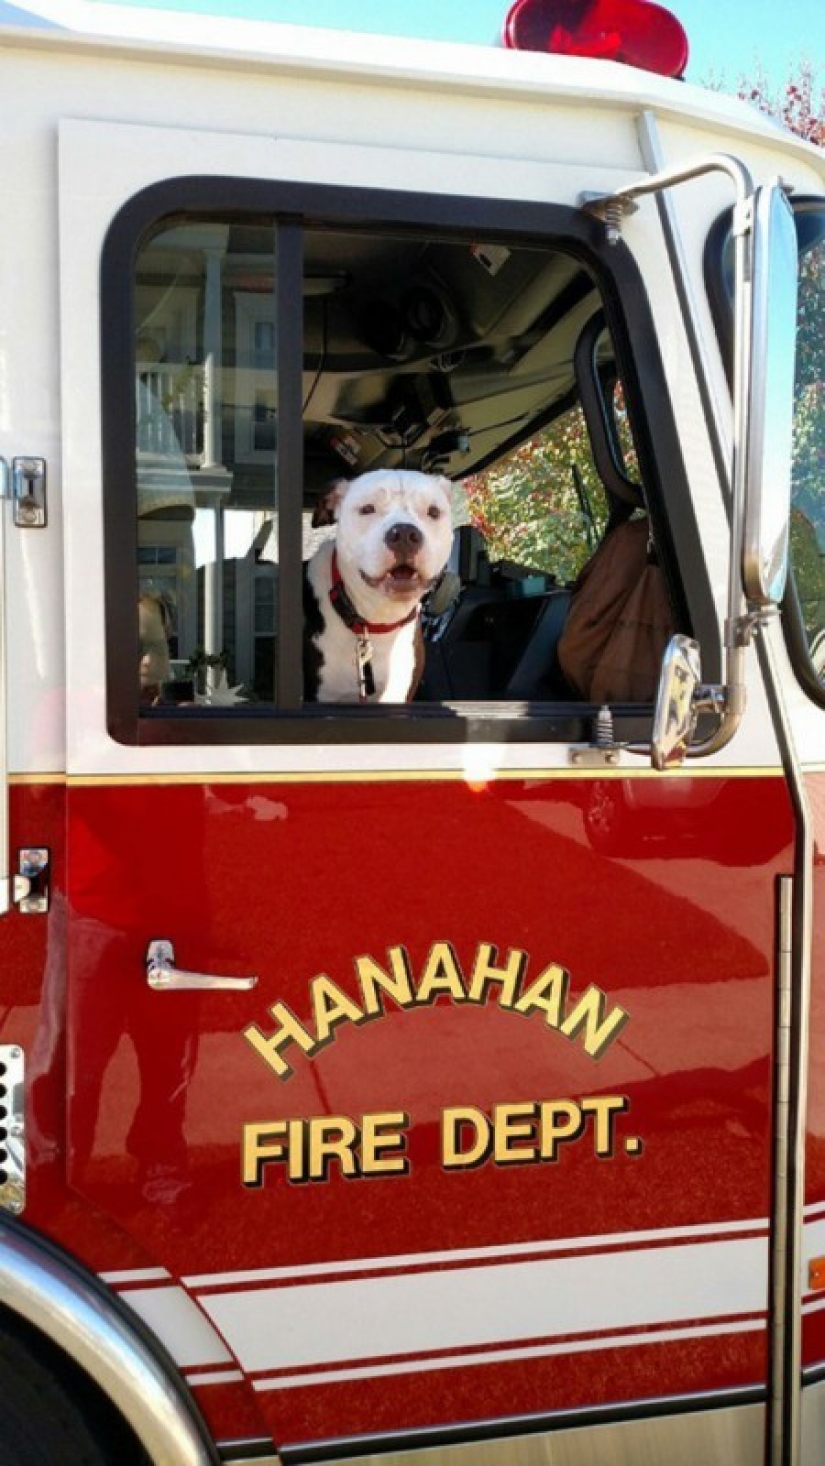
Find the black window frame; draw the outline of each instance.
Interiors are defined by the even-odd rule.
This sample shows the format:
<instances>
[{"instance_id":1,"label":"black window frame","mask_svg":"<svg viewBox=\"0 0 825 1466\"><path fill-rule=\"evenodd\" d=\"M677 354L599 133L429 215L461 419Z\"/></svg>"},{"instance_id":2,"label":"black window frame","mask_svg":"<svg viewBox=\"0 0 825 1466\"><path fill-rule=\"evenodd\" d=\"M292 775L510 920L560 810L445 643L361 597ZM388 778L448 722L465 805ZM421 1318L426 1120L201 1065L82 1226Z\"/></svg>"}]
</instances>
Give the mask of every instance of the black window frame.
<instances>
[{"instance_id":1,"label":"black window frame","mask_svg":"<svg viewBox=\"0 0 825 1466\"><path fill-rule=\"evenodd\" d=\"M302 321L291 305L302 268L304 226L417 233L555 248L579 260L592 273L602 300L628 402L660 558L671 588L679 629L697 628L711 675L719 656L719 637L710 586L652 316L642 278L626 244L608 245L603 225L585 212L562 205L216 176L166 178L131 197L111 221L101 256L101 375L107 727L113 739L126 745L265 745L349 743L580 742L590 738L594 709L580 703L514 705L506 703L376 705L296 704L301 652L301 509L303 502ZM193 707L151 709L148 716L138 711L135 670L139 659L137 624L137 535L132 287L140 245L162 226L202 221L278 223L277 269L279 480L295 487L281 508L278 625L284 648L278 689L287 706L246 704L229 712ZM638 708L616 709L622 737L642 737L649 721ZM293 624L298 629L290 647L282 633Z\"/></svg>"}]
</instances>

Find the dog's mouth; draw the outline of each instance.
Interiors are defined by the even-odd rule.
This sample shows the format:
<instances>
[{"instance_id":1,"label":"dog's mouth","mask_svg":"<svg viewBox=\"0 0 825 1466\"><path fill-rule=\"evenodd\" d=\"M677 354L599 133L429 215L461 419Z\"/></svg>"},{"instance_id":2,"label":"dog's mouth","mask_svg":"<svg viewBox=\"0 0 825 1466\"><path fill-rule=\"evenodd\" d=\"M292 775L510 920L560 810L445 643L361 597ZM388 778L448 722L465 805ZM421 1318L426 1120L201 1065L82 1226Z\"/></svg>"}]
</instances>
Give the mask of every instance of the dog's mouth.
<instances>
[{"instance_id":1,"label":"dog's mouth","mask_svg":"<svg viewBox=\"0 0 825 1466\"><path fill-rule=\"evenodd\" d=\"M422 594L429 586L430 582L423 579L414 565L407 562L398 562L381 576L373 577L361 571L362 578L370 587L391 595L401 595Z\"/></svg>"}]
</instances>

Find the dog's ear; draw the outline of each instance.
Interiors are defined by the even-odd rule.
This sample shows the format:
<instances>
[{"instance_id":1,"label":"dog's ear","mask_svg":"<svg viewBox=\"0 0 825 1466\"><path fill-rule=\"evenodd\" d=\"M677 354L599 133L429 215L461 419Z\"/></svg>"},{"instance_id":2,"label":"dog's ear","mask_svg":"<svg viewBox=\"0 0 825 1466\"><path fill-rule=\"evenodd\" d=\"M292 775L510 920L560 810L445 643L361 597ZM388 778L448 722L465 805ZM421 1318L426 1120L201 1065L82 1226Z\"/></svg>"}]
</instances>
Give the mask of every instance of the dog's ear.
<instances>
[{"instance_id":1,"label":"dog's ear","mask_svg":"<svg viewBox=\"0 0 825 1466\"><path fill-rule=\"evenodd\" d=\"M332 525L336 522L338 510L344 494L348 486L348 480L340 479L334 482L320 500L314 509L311 522L313 528Z\"/></svg>"},{"instance_id":2,"label":"dog's ear","mask_svg":"<svg viewBox=\"0 0 825 1466\"><path fill-rule=\"evenodd\" d=\"M454 513L453 488L453 482L445 476L441 475L436 475L435 480L446 496L451 509L451 518Z\"/></svg>"}]
</instances>

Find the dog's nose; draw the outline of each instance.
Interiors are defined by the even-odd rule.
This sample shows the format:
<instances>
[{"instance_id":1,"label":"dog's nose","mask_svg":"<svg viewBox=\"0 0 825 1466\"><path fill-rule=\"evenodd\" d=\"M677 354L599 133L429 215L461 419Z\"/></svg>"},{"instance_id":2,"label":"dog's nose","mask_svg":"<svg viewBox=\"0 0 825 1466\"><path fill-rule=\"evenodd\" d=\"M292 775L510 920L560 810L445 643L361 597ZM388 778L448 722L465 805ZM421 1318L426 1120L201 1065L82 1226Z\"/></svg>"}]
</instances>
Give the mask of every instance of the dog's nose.
<instances>
[{"instance_id":1,"label":"dog's nose","mask_svg":"<svg viewBox=\"0 0 825 1466\"><path fill-rule=\"evenodd\" d=\"M385 534L385 542L389 549L399 555L412 554L420 548L423 542L423 536L421 531L415 524L402 522L392 525Z\"/></svg>"}]
</instances>

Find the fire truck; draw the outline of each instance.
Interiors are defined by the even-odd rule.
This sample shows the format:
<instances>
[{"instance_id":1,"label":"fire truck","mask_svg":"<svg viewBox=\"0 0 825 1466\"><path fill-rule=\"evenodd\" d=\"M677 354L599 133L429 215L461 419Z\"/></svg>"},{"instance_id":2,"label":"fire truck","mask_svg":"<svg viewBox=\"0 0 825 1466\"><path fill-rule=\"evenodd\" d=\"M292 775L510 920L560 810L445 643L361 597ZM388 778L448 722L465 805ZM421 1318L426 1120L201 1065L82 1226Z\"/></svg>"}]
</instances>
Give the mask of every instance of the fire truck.
<instances>
[{"instance_id":1,"label":"fire truck","mask_svg":"<svg viewBox=\"0 0 825 1466\"><path fill-rule=\"evenodd\" d=\"M825 1450L825 158L746 103L684 82L684 33L650 0L590 6L517 0L497 47L428 42L113 6L35 2L0 6L4 239L0 269L0 645L0 1461L6 1466L355 1462L440 1466L668 1462L813 1466ZM302 685L302 566L319 536L311 515L331 480L404 467L450 479L456 524L449 570L425 607L426 671L412 702L309 703ZM650 685L595 695L573 689L558 660L580 585L619 526L645 520L646 561L629 593L654 576L671 618ZM513 499L513 474L540 461L533 495Z\"/></svg>"}]
</instances>

